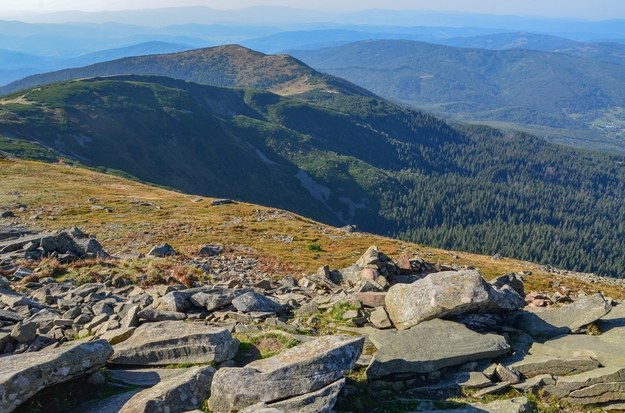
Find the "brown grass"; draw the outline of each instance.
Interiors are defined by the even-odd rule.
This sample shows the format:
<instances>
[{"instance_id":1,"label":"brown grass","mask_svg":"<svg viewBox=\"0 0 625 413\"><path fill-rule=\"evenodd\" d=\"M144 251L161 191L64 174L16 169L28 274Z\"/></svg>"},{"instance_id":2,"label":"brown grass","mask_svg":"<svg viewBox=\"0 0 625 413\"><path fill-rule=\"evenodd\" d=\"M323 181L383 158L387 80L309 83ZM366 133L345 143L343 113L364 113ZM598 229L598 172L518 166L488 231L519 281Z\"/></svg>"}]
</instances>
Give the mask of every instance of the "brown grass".
<instances>
[{"instance_id":1,"label":"brown grass","mask_svg":"<svg viewBox=\"0 0 625 413\"><path fill-rule=\"evenodd\" d=\"M349 267L372 244L394 259L405 253L420 256L429 262L477 268L488 279L510 272L531 271L532 275L526 277L526 290L553 291L552 281L559 281L573 289L593 292L600 290L614 298L624 298L625 294L622 288L586 283L573 279L546 274L538 265L511 259L493 260L487 256L458 252L451 252L364 233L347 234L342 231L293 214L289 217L278 216L264 221L256 221L257 212L273 210L246 203L211 206L209 197L200 202L191 202L192 196L137 183L120 178L64 165L54 165L25 161L0 160L0 208L10 208L19 203L28 207L22 212L15 210L17 223L50 230L79 226L85 232L95 235L108 251L116 255L146 253L155 243L168 242L182 255L194 256L202 245L213 243L224 245L227 254L251 256L258 259L262 271L276 277L314 273L318 267L328 263L333 268ZM164 260L133 260L111 263L86 261L69 266L69 271L98 279L111 274L120 274L134 280L141 275L148 275L142 283L166 282L170 277L186 285L202 276L173 258ZM273 239L284 235L293 237L293 243L280 242ZM94 205L109 207L113 212L93 209ZM42 219L33 222L28 218L37 213ZM307 248L313 243L321 246L321 251ZM55 276L52 262L47 274Z\"/></svg>"}]
</instances>

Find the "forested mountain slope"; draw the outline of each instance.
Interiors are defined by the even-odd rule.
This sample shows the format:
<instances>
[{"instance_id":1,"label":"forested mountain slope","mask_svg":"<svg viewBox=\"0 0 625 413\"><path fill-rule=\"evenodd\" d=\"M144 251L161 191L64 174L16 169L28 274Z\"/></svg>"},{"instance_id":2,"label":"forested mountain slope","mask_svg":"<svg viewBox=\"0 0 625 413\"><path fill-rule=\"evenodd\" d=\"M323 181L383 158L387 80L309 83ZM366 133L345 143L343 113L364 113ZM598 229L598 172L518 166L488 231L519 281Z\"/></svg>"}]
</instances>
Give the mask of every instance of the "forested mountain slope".
<instances>
[{"instance_id":1,"label":"forested mountain slope","mask_svg":"<svg viewBox=\"0 0 625 413\"><path fill-rule=\"evenodd\" d=\"M486 127L453 127L433 117L405 109L380 99L314 91L292 99L257 90L223 89L163 78L129 76L103 79L92 79L56 84L7 97L0 104L0 134L19 141L4 139L0 150L16 150L24 140L36 141L60 155L91 166L121 170L140 179L194 193L239 199L288 209L336 225L353 223L370 232L398 235L423 243L444 247L524 258L569 268L618 276L625 260L622 254L625 225L625 174L623 158L579 151L550 144L538 138L516 133L502 133Z\"/></svg>"}]
</instances>

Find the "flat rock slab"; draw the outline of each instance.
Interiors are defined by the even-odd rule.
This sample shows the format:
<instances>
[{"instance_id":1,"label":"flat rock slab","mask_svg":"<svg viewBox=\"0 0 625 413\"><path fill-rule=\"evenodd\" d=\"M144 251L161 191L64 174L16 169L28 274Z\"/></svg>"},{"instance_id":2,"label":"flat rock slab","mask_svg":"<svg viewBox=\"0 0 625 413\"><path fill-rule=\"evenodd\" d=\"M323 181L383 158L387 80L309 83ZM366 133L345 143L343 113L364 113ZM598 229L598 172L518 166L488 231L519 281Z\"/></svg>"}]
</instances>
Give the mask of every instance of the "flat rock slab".
<instances>
[{"instance_id":1,"label":"flat rock slab","mask_svg":"<svg viewBox=\"0 0 625 413\"><path fill-rule=\"evenodd\" d=\"M579 405L583 405L598 404L618 401L619 402L625 401L625 382L617 382L615 383L600 383L571 392L564 400L572 404Z\"/></svg>"},{"instance_id":2,"label":"flat rock slab","mask_svg":"<svg viewBox=\"0 0 625 413\"><path fill-rule=\"evenodd\" d=\"M107 399L98 400L85 403L72 410L71 413L118 413L122 408L135 394L139 393L140 390L133 390L105 398Z\"/></svg>"},{"instance_id":3,"label":"flat rock slab","mask_svg":"<svg viewBox=\"0 0 625 413\"><path fill-rule=\"evenodd\" d=\"M71 379L94 372L104 366L107 360L113 353L112 347L104 339L86 343L75 344L50 350L21 354L0 358L0 411L9 412L44 388L55 384L62 383Z\"/></svg>"},{"instance_id":4,"label":"flat rock slab","mask_svg":"<svg viewBox=\"0 0 625 413\"><path fill-rule=\"evenodd\" d=\"M161 412L176 413L198 408L201 404L210 394L211 382L216 371L213 367L207 366L187 369L174 376L162 381L153 387L142 391L136 394L124 404L119 413L144 413Z\"/></svg>"},{"instance_id":5,"label":"flat rock slab","mask_svg":"<svg viewBox=\"0 0 625 413\"><path fill-rule=\"evenodd\" d=\"M336 400L345 383L345 379L341 379L319 390L303 395L291 398L286 400L268 404L266 403L260 403L242 410L241 413L260 413L258 412L273 413L279 412L286 413L330 413L336 402Z\"/></svg>"},{"instance_id":6,"label":"flat rock slab","mask_svg":"<svg viewBox=\"0 0 625 413\"><path fill-rule=\"evenodd\" d=\"M560 377L557 380L556 387L562 391L565 394L578 390L582 388L602 383L606 383L625 382L625 367L603 367L594 370L572 376Z\"/></svg>"},{"instance_id":7,"label":"flat rock slab","mask_svg":"<svg viewBox=\"0 0 625 413\"><path fill-rule=\"evenodd\" d=\"M488 404L480 403L474 403L461 408L438 410L425 410L419 412L423 413L439 413L443 412L448 413L528 413L532 411L531 407L526 397L518 397L511 399L494 401Z\"/></svg>"},{"instance_id":8,"label":"flat rock slab","mask_svg":"<svg viewBox=\"0 0 625 413\"><path fill-rule=\"evenodd\" d=\"M573 303L557 308L552 308L540 311L527 312L521 312L515 319L515 326L536 339L548 339L569 333L598 320L610 312L612 306L600 293L596 294L579 299Z\"/></svg>"},{"instance_id":9,"label":"flat rock slab","mask_svg":"<svg viewBox=\"0 0 625 413\"><path fill-rule=\"evenodd\" d=\"M201 363L220 362L232 359L238 351L239 342L231 334L227 329L211 327L200 323L173 321L165 321L156 323L147 323L138 327L130 338L115 346L115 352L108 362L112 364L147 366L152 366L188 363Z\"/></svg>"},{"instance_id":10,"label":"flat rock slab","mask_svg":"<svg viewBox=\"0 0 625 413\"><path fill-rule=\"evenodd\" d=\"M534 343L528 352L534 355L544 355L553 356L561 358L580 357L590 357L597 360L604 366L625 366L625 354L623 350L625 347L625 334L622 330L614 329L607 333L598 336L582 335L568 335L550 340L543 343Z\"/></svg>"},{"instance_id":11,"label":"flat rock slab","mask_svg":"<svg viewBox=\"0 0 625 413\"><path fill-rule=\"evenodd\" d=\"M212 383L209 407L214 413L236 411L258 403L272 403L289 399L319 390L339 380L352 369L363 349L364 337L336 336L326 336L317 338L287 350L273 357L255 361L242 368L222 368L216 373Z\"/></svg>"},{"instance_id":12,"label":"flat rock slab","mask_svg":"<svg viewBox=\"0 0 625 413\"><path fill-rule=\"evenodd\" d=\"M368 336L378 350L367 372L368 377L374 379L404 373L428 373L447 367L463 364L469 361L494 358L505 354L511 349L504 337L493 334L480 334L469 329L461 324L450 321L436 319L424 322L408 330L395 332L391 331L379 331Z\"/></svg>"},{"instance_id":13,"label":"flat rock slab","mask_svg":"<svg viewBox=\"0 0 625 413\"><path fill-rule=\"evenodd\" d=\"M146 388L154 386L162 381L163 381L187 371L187 369L151 368L146 369L107 369L107 377L114 383L134 387L141 387Z\"/></svg>"},{"instance_id":14,"label":"flat rock slab","mask_svg":"<svg viewBox=\"0 0 625 413\"><path fill-rule=\"evenodd\" d=\"M550 356L538 356L528 355L522 360L509 365L511 367L527 378L545 374L550 374L558 376L566 376L585 372L596 369L600 365L598 361L589 357L570 357L562 358Z\"/></svg>"}]
</instances>

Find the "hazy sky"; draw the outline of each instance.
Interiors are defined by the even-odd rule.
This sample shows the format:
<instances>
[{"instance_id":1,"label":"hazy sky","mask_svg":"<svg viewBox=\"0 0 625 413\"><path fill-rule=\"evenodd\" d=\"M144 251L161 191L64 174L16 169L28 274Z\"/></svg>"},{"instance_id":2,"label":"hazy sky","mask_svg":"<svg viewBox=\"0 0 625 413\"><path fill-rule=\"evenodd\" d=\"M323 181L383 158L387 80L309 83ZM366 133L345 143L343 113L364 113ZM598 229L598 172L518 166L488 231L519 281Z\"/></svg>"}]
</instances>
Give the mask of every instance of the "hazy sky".
<instances>
[{"instance_id":1,"label":"hazy sky","mask_svg":"<svg viewBox=\"0 0 625 413\"><path fill-rule=\"evenodd\" d=\"M383 9L407 9L445 11L458 11L497 14L505 14L559 17L574 17L586 19L598 19L625 18L625 0L314 0L310 2L282 0L0 0L0 14L38 11L43 12L66 10L82 10L86 11L127 9L136 8L151 8L190 5L203 5L208 7L232 9L260 5L277 5L308 9L334 10L339 11L378 8Z\"/></svg>"}]
</instances>

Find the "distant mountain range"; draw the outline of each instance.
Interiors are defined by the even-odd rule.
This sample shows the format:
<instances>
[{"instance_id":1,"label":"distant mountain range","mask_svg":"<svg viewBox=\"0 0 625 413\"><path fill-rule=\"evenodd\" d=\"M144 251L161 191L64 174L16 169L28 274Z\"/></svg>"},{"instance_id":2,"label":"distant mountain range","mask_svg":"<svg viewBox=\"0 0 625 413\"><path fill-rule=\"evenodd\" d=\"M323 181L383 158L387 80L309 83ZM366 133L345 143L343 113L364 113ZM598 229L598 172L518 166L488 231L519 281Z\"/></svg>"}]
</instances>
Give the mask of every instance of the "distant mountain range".
<instances>
[{"instance_id":1,"label":"distant mountain range","mask_svg":"<svg viewBox=\"0 0 625 413\"><path fill-rule=\"evenodd\" d=\"M625 111L625 84L623 80L625 65L565 54L521 49L495 50L450 47L419 42L396 40L378 40L353 43L336 47L292 52L295 56L318 70L344 78L387 98L442 115L465 121L488 123L496 126L523 129L555 141L587 148L625 153L625 122L622 116ZM502 36L501 45L507 40Z\"/></svg>"},{"instance_id":2,"label":"distant mountain range","mask_svg":"<svg viewBox=\"0 0 625 413\"><path fill-rule=\"evenodd\" d=\"M137 178L193 193L244 200L288 209L337 226L352 223L367 231L398 236L441 247L518 257L572 269L618 275L624 265L625 179L624 158L586 152L547 143L541 139L518 133L504 133L485 127L453 126L429 115L400 107L348 82L319 73L295 59L285 56L267 56L236 45L142 59L143 68L178 68L178 73L200 77L206 82L220 82L225 88L160 77L134 75L69 81L31 89L0 98L0 150L38 155L29 142L36 142L59 156L104 170L117 170ZM274 90L289 96L280 96L262 89Z\"/></svg>"}]
</instances>

